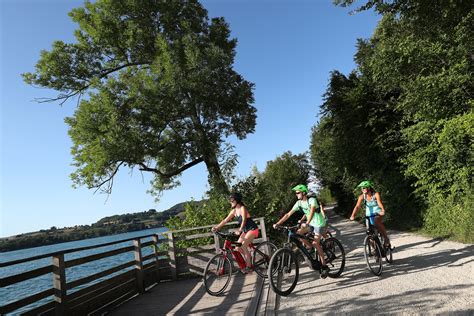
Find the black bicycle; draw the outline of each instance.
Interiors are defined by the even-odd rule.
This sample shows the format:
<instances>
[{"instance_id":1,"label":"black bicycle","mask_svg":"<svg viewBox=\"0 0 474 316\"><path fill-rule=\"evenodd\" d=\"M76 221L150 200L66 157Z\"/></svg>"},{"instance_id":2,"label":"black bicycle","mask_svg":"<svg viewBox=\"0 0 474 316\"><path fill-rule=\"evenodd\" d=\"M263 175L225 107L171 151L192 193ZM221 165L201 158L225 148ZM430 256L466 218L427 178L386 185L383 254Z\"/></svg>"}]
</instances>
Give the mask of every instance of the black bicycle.
<instances>
[{"instance_id":1,"label":"black bicycle","mask_svg":"<svg viewBox=\"0 0 474 316\"><path fill-rule=\"evenodd\" d=\"M385 240L383 236L371 222L371 218L373 219L380 215L374 215L365 217L366 225L366 231L367 235L364 240L364 254L367 264L368 269L376 276L381 276L383 269L383 262L382 258L385 258L386 262L390 264L393 262L393 248Z\"/></svg>"},{"instance_id":2,"label":"black bicycle","mask_svg":"<svg viewBox=\"0 0 474 316\"><path fill-rule=\"evenodd\" d=\"M294 289L298 281L299 274L298 249L302 254L310 268L320 273L322 277L328 276L334 278L340 276L343 271L345 264L345 253L341 243L334 237L327 238L320 241L324 254L325 261L330 270L327 275L323 273L321 261L317 252L310 254L299 238L303 238L312 243L314 239L312 234L301 235L296 232L300 226L279 226L276 228L287 231L287 241L282 248L277 250L270 259L269 266L267 270L268 276L272 290L280 296L288 296Z\"/></svg>"}]
</instances>

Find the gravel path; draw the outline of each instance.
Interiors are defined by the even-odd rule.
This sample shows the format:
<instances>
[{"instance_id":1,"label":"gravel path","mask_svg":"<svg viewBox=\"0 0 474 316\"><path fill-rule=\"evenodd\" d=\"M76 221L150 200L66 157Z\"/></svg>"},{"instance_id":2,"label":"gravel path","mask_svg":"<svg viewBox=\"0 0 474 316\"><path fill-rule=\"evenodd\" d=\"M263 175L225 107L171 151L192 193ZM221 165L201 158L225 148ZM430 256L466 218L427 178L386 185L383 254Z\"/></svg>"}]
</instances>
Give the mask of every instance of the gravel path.
<instances>
[{"instance_id":1,"label":"gravel path","mask_svg":"<svg viewBox=\"0 0 474 316\"><path fill-rule=\"evenodd\" d=\"M392 265L384 264L384 271L380 277L375 276L366 268L362 245L365 234L365 227L357 222L351 222L335 215L331 215L330 224L332 232L343 244L346 252L346 268L339 279L320 279L319 274L304 266L300 270L300 278L294 291L287 297L281 297L277 305L278 315L301 313L328 314L437 314L444 313L460 315L474 315L474 246L453 242L427 238L411 233L388 231L394 249L394 261Z\"/></svg>"}]
</instances>

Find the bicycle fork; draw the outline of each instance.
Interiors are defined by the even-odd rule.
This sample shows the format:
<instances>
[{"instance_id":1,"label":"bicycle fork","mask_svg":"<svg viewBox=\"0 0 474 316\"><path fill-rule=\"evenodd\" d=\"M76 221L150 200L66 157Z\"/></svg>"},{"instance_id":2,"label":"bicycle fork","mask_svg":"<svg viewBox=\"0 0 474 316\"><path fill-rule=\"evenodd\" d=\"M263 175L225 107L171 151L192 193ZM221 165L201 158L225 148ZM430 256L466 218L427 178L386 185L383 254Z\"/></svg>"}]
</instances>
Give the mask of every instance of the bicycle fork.
<instances>
[{"instance_id":1,"label":"bicycle fork","mask_svg":"<svg viewBox=\"0 0 474 316\"><path fill-rule=\"evenodd\" d=\"M223 257L220 257L219 259L216 274L217 272L217 276L221 276L225 274L225 266L226 254L223 254Z\"/></svg>"}]
</instances>

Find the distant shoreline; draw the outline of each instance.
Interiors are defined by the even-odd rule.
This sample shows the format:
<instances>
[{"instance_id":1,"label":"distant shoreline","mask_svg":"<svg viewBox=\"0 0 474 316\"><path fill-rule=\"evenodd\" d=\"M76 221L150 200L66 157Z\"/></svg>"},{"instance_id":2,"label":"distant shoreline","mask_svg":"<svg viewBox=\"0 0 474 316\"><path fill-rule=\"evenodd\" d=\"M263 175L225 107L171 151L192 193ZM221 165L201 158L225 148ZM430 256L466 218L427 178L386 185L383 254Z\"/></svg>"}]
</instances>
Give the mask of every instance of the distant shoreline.
<instances>
[{"instance_id":1,"label":"distant shoreline","mask_svg":"<svg viewBox=\"0 0 474 316\"><path fill-rule=\"evenodd\" d=\"M78 241L97 238L111 236L145 230L152 229L166 228L166 226L156 226L154 227L146 227L142 229L131 230L127 231L118 231L114 233L94 236L89 236L85 237L79 236L76 238L68 238L54 237L54 239L46 241L40 241L45 237L44 233L40 232L36 232L24 234L11 237L8 237L0 239L0 253L5 253L24 249L35 248L63 243ZM35 237L28 237L31 235L35 235ZM26 238L22 236L26 234Z\"/></svg>"},{"instance_id":2,"label":"distant shoreline","mask_svg":"<svg viewBox=\"0 0 474 316\"><path fill-rule=\"evenodd\" d=\"M53 226L50 229L27 233L9 237L0 238L0 253L8 252L18 250L81 240L99 237L117 235L117 234L133 232L142 230L158 228L165 228L166 221L171 218L177 216L184 219L184 209L187 202L182 202L165 211L159 212L153 209L144 212L130 213L110 216L103 218L91 225L78 225L71 227L57 228ZM195 201L195 203L200 203L203 201Z\"/></svg>"}]
</instances>

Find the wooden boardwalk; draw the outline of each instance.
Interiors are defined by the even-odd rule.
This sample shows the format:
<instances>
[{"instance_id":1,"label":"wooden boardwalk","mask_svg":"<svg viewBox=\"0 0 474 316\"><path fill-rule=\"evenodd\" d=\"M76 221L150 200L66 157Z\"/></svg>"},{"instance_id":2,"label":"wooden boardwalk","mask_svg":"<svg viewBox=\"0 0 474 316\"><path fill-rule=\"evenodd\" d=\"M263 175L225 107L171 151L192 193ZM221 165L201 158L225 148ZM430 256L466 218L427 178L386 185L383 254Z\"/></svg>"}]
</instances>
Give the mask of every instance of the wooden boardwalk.
<instances>
[{"instance_id":1,"label":"wooden boardwalk","mask_svg":"<svg viewBox=\"0 0 474 316\"><path fill-rule=\"evenodd\" d=\"M178 286L170 285L174 281L201 275L207 262L220 247L221 240L210 231L211 225L175 231L167 231L164 239L156 234L139 236L128 239L64 250L6 262L0 262L0 288L19 284L26 281L31 283L34 278L49 274L53 274L51 287L40 292L14 296L13 301L1 302L0 315L11 313L35 315L101 315L106 313L139 294L149 294L145 290L155 286L161 290L167 285L173 290L160 291L160 293L173 293L169 296L160 299L165 304L171 302L176 306L189 295L193 297L199 296L198 279L178 284ZM233 285L236 295L230 294L231 298L243 297L243 302L249 299L246 293L253 293L248 288L255 284L256 276L245 278L235 278ZM67 269L89 264L88 272L93 273L77 279L72 278ZM131 260L130 256L122 256L122 260L115 261L115 266L101 266L100 260L125 253L133 254L135 260ZM41 259L51 258L51 264L40 266L33 264L26 270L12 268ZM264 218L257 218L262 236L254 241L258 243L267 240ZM229 299L222 301L218 299L210 303L229 311L226 303ZM196 241L200 246L188 247L190 241ZM237 222L226 224L230 230ZM8 268L10 273L3 273L2 268ZM242 312L240 307L234 304L237 312ZM179 301L171 301L171 298L179 298ZM93 250L90 254L81 252ZM70 254L77 255L72 260ZM187 288L192 294L186 293ZM181 292L184 296L176 295ZM175 310L170 313L179 312Z\"/></svg>"},{"instance_id":2,"label":"wooden boardwalk","mask_svg":"<svg viewBox=\"0 0 474 316\"><path fill-rule=\"evenodd\" d=\"M223 315L255 315L258 307L262 283L256 273L244 275L238 272L233 278L229 286L224 295L216 297L208 294L205 289L200 278L161 283L151 289L144 294L138 296L120 306L109 314L114 316L143 315L204 315L208 314Z\"/></svg>"}]
</instances>

